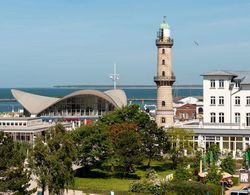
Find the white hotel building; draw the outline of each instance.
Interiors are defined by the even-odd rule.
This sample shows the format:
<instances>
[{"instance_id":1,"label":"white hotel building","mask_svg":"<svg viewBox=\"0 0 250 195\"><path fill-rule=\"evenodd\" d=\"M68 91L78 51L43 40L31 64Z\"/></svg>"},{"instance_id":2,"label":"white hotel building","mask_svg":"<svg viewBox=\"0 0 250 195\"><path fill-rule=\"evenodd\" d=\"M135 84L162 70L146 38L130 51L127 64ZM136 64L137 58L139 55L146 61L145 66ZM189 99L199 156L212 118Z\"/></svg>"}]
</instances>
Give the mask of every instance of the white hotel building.
<instances>
[{"instance_id":1,"label":"white hotel building","mask_svg":"<svg viewBox=\"0 0 250 195\"><path fill-rule=\"evenodd\" d=\"M216 71L203 74L203 93L204 105L203 122L200 122L198 127L194 125L187 125L182 127L193 129L195 133L194 140L197 146L205 150L213 143L218 144L222 153L233 152L234 157L241 157L243 152L250 144L250 72L242 71Z\"/></svg>"}]
</instances>

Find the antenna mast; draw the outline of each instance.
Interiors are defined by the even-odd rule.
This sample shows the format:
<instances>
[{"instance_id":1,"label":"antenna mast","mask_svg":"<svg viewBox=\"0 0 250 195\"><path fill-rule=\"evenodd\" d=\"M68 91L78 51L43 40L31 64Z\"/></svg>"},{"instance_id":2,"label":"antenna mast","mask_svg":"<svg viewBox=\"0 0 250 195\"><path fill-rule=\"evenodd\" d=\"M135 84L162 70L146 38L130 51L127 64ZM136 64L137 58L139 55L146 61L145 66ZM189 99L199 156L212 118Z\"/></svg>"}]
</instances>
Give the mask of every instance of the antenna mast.
<instances>
[{"instance_id":1,"label":"antenna mast","mask_svg":"<svg viewBox=\"0 0 250 195\"><path fill-rule=\"evenodd\" d=\"M119 74L116 73L116 63L114 63L114 73L110 75L110 78L113 82L114 90L116 90L116 83L118 79L119 81Z\"/></svg>"}]
</instances>

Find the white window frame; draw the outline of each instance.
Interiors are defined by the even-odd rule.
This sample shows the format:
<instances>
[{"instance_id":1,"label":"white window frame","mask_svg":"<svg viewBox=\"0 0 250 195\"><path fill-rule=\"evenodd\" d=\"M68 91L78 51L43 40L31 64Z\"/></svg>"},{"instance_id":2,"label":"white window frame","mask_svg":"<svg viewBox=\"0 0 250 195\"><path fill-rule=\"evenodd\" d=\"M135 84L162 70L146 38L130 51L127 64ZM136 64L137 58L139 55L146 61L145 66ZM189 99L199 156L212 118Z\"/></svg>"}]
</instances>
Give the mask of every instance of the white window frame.
<instances>
[{"instance_id":1,"label":"white window frame","mask_svg":"<svg viewBox=\"0 0 250 195\"><path fill-rule=\"evenodd\" d=\"M219 96L219 105L224 105L224 96Z\"/></svg>"},{"instance_id":2,"label":"white window frame","mask_svg":"<svg viewBox=\"0 0 250 195\"><path fill-rule=\"evenodd\" d=\"M216 103L216 101L215 96L210 96L210 105L215 105Z\"/></svg>"},{"instance_id":3,"label":"white window frame","mask_svg":"<svg viewBox=\"0 0 250 195\"><path fill-rule=\"evenodd\" d=\"M250 126L250 113L246 113L246 126Z\"/></svg>"},{"instance_id":4,"label":"white window frame","mask_svg":"<svg viewBox=\"0 0 250 195\"><path fill-rule=\"evenodd\" d=\"M216 80L212 79L210 81L210 88L215 88L216 84L215 86L215 81Z\"/></svg>"},{"instance_id":5,"label":"white window frame","mask_svg":"<svg viewBox=\"0 0 250 195\"><path fill-rule=\"evenodd\" d=\"M220 79L222 80L219 80L219 88L224 88L224 80Z\"/></svg>"},{"instance_id":6,"label":"white window frame","mask_svg":"<svg viewBox=\"0 0 250 195\"><path fill-rule=\"evenodd\" d=\"M235 99L235 105L240 105L240 96L236 96Z\"/></svg>"},{"instance_id":7,"label":"white window frame","mask_svg":"<svg viewBox=\"0 0 250 195\"><path fill-rule=\"evenodd\" d=\"M246 105L250 105L250 96L247 96L246 99Z\"/></svg>"},{"instance_id":8,"label":"white window frame","mask_svg":"<svg viewBox=\"0 0 250 195\"><path fill-rule=\"evenodd\" d=\"M212 123L216 123L216 113L212 112L211 114L210 112L210 122Z\"/></svg>"},{"instance_id":9,"label":"white window frame","mask_svg":"<svg viewBox=\"0 0 250 195\"><path fill-rule=\"evenodd\" d=\"M219 123L224 123L225 119L224 121L224 113L220 112L219 115Z\"/></svg>"},{"instance_id":10,"label":"white window frame","mask_svg":"<svg viewBox=\"0 0 250 195\"><path fill-rule=\"evenodd\" d=\"M240 115L240 113L236 112L238 113L235 113L235 122L236 124L240 124L240 118L241 120Z\"/></svg>"}]
</instances>

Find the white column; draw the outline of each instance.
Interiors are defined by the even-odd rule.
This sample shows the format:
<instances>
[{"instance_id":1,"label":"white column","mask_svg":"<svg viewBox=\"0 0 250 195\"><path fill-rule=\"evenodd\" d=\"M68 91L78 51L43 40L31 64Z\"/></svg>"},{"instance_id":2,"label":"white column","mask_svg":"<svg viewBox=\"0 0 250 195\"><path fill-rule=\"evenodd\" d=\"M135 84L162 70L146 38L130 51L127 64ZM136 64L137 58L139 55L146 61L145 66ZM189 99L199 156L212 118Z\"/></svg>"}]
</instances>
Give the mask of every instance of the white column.
<instances>
[{"instance_id":1,"label":"white column","mask_svg":"<svg viewBox=\"0 0 250 195\"><path fill-rule=\"evenodd\" d=\"M246 144L245 137L243 137L243 151L247 150L246 149Z\"/></svg>"},{"instance_id":2,"label":"white column","mask_svg":"<svg viewBox=\"0 0 250 195\"><path fill-rule=\"evenodd\" d=\"M219 145L221 153L223 150L223 138L224 137L220 136L220 144Z\"/></svg>"}]
</instances>

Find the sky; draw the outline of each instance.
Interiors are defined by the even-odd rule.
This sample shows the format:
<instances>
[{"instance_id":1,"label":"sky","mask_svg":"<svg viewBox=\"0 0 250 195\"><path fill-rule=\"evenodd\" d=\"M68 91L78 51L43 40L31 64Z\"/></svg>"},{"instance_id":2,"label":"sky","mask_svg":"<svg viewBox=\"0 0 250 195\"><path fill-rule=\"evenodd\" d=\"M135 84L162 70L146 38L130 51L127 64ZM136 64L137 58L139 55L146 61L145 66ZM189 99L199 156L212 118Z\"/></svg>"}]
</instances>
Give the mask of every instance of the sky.
<instances>
[{"instance_id":1,"label":"sky","mask_svg":"<svg viewBox=\"0 0 250 195\"><path fill-rule=\"evenodd\" d=\"M171 28L171 35L174 40L172 52L173 57L172 62L174 73L177 79L175 84L202 84L201 74L208 71L219 70L250 70L250 1L246 0L212 0L208 1L190 0L186 1L176 0L136 0L41 0L9 0L0 2L0 88L16 87L51 87L55 85L64 85L113 84L109 77L113 70L113 63L117 63L117 71L120 76L118 83L125 85L138 84L153 85L153 78L156 74L156 63L157 56L155 42L156 34L165 15Z\"/></svg>"}]
</instances>

